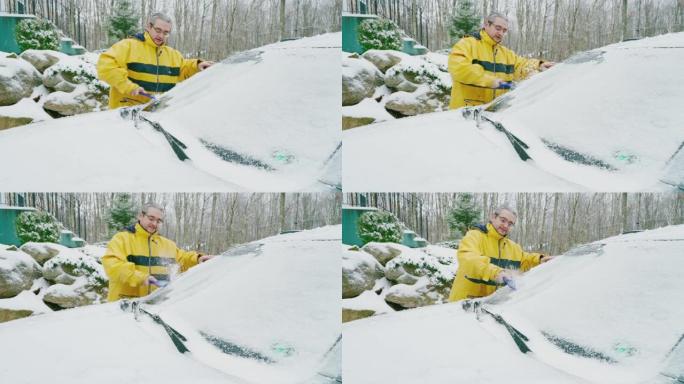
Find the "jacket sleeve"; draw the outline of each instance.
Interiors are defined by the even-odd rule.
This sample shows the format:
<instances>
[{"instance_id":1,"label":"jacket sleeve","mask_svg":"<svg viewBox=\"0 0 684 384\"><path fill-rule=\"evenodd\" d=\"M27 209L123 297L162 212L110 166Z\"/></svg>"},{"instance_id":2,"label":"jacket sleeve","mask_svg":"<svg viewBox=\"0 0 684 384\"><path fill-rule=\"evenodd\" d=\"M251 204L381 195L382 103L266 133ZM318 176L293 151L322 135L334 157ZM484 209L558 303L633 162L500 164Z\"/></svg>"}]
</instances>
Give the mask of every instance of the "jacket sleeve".
<instances>
[{"instance_id":1,"label":"jacket sleeve","mask_svg":"<svg viewBox=\"0 0 684 384\"><path fill-rule=\"evenodd\" d=\"M127 261L127 253L125 249L125 241L123 236L115 235L109 243L105 254L102 258L102 263L105 271L110 280L132 287L140 286L147 277L146 274L135 269L135 264Z\"/></svg>"},{"instance_id":2,"label":"jacket sleeve","mask_svg":"<svg viewBox=\"0 0 684 384\"><path fill-rule=\"evenodd\" d=\"M107 83L118 92L124 95L128 95L134 90L138 88L138 85L129 80L126 59L129 55L130 47L130 42L126 39L115 44L106 51L100 55L97 66L98 77Z\"/></svg>"},{"instance_id":3,"label":"jacket sleeve","mask_svg":"<svg viewBox=\"0 0 684 384\"><path fill-rule=\"evenodd\" d=\"M536 266L540 264L541 254L537 253L528 253L521 250L522 254L521 261L521 271L525 272Z\"/></svg>"},{"instance_id":4,"label":"jacket sleeve","mask_svg":"<svg viewBox=\"0 0 684 384\"><path fill-rule=\"evenodd\" d=\"M486 72L481 65L472 63L473 57L473 44L469 42L469 39L464 38L454 45L448 59L448 69L454 82L456 82L483 87L492 87L496 77Z\"/></svg>"},{"instance_id":5,"label":"jacket sleeve","mask_svg":"<svg viewBox=\"0 0 684 384\"><path fill-rule=\"evenodd\" d=\"M515 57L514 72L514 76L515 80L523 80L525 79L535 72L539 71L541 60L535 59L530 59L515 55L516 54L512 53Z\"/></svg>"},{"instance_id":6,"label":"jacket sleeve","mask_svg":"<svg viewBox=\"0 0 684 384\"><path fill-rule=\"evenodd\" d=\"M183 272L187 271L190 268L198 264L198 257L201 255L197 252L191 251L185 251L179 248L176 248L176 259L180 267L180 271Z\"/></svg>"},{"instance_id":7,"label":"jacket sleeve","mask_svg":"<svg viewBox=\"0 0 684 384\"><path fill-rule=\"evenodd\" d=\"M481 235L475 230L470 230L459 244L457 255L460 269L462 268L465 274L468 278L488 281L492 281L502 269L499 267L489 262L489 257L482 255L480 249L479 242L483 240Z\"/></svg>"},{"instance_id":8,"label":"jacket sleeve","mask_svg":"<svg viewBox=\"0 0 684 384\"><path fill-rule=\"evenodd\" d=\"M199 59L182 59L180 74L181 81L187 79L195 74L199 72Z\"/></svg>"}]
</instances>

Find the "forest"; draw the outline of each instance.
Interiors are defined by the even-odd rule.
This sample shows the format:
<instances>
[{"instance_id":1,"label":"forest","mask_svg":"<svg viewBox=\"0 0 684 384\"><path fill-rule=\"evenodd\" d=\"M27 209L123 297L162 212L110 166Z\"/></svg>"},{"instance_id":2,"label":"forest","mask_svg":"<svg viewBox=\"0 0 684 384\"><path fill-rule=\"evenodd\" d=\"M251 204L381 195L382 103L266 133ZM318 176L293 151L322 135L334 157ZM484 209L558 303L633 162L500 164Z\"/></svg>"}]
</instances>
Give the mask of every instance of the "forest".
<instances>
[{"instance_id":1,"label":"forest","mask_svg":"<svg viewBox=\"0 0 684 384\"><path fill-rule=\"evenodd\" d=\"M165 217L160 233L176 242L180 247L200 250L211 253L223 252L233 245L248 242L277 234L283 231L302 230L340 223L341 194L326 193L138 193L127 194L130 208L136 216L145 202L154 202L165 208ZM116 230L108 227L108 219L116 200L123 195L115 193L3 193L0 197L0 203L12 206L26 206L50 213L67 228L90 243L106 242Z\"/></svg>"},{"instance_id":2,"label":"forest","mask_svg":"<svg viewBox=\"0 0 684 384\"><path fill-rule=\"evenodd\" d=\"M341 0L127 0L132 4L133 12L139 20L139 31L143 31L143 24L154 11L163 11L175 21L168 44L188 56L220 61L232 53L261 46L281 40L315 35L340 30ZM15 13L29 13L50 20L69 37L90 51L106 49L114 43L107 33L109 20L121 7L122 0L0 0L0 11Z\"/></svg>"},{"instance_id":3,"label":"forest","mask_svg":"<svg viewBox=\"0 0 684 384\"><path fill-rule=\"evenodd\" d=\"M460 202L466 200L479 213L475 222L483 224L496 207L506 204L518 212L518 219L510 236L528 250L548 252L558 254L568 250L574 246L626 232L684 223L684 193L486 193L470 194L448 193L356 193L345 194L343 204L364 205L392 212L406 227L433 243L454 239L458 237L449 227L449 217L455 209L464 208Z\"/></svg>"},{"instance_id":4,"label":"forest","mask_svg":"<svg viewBox=\"0 0 684 384\"><path fill-rule=\"evenodd\" d=\"M684 0L360 0L344 0L343 10L352 13L366 11L394 21L405 33L433 51L451 48L456 41L447 33L454 16L464 2L472 3L479 20L494 10L509 17L509 31L503 43L520 55L532 56L557 61L563 60L575 52L587 50L623 40L645 37L684 30Z\"/></svg>"}]
</instances>

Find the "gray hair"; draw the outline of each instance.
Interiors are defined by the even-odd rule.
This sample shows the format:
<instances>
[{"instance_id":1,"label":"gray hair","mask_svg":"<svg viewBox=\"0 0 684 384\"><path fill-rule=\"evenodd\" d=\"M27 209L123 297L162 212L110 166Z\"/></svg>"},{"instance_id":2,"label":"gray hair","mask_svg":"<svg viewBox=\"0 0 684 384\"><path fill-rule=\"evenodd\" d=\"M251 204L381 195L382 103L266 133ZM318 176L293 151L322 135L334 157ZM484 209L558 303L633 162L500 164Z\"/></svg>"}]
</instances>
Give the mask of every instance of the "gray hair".
<instances>
[{"instance_id":1,"label":"gray hair","mask_svg":"<svg viewBox=\"0 0 684 384\"><path fill-rule=\"evenodd\" d=\"M151 202L147 202L149 203L146 203L142 206L141 213L146 214L147 214L150 208L153 208L158 210L164 213L164 209L161 205Z\"/></svg>"},{"instance_id":2,"label":"gray hair","mask_svg":"<svg viewBox=\"0 0 684 384\"><path fill-rule=\"evenodd\" d=\"M494 210L494 214L495 216L499 216L503 210L509 211L510 212L517 218L518 215L517 212L508 205L505 204L498 207Z\"/></svg>"},{"instance_id":3,"label":"gray hair","mask_svg":"<svg viewBox=\"0 0 684 384\"><path fill-rule=\"evenodd\" d=\"M485 17L485 22L494 23L496 19L496 18L500 18L504 19L507 23L509 22L508 18L504 15L498 12L491 12L490 14Z\"/></svg>"},{"instance_id":4,"label":"gray hair","mask_svg":"<svg viewBox=\"0 0 684 384\"><path fill-rule=\"evenodd\" d=\"M160 12L156 12L152 14L151 14L148 21L150 25L154 25L154 24L157 20L161 20L172 24L172 20L171 19L167 14Z\"/></svg>"}]
</instances>

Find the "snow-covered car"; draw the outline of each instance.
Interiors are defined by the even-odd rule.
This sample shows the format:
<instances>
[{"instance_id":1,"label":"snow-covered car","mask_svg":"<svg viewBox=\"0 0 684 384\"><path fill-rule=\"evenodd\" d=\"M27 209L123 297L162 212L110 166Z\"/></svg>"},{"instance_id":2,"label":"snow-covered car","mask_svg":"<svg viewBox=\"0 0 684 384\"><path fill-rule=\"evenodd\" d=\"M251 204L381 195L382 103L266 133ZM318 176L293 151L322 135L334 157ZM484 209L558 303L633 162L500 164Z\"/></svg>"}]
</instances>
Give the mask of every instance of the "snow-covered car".
<instances>
[{"instance_id":1,"label":"snow-covered car","mask_svg":"<svg viewBox=\"0 0 684 384\"><path fill-rule=\"evenodd\" d=\"M526 383L681 383L684 379L684 292L681 275L684 264L684 224L636 233L620 235L578 247L530 271L517 279L517 291L505 286L489 297L421 308L349 322L343 325L343 375L345 383Z\"/></svg>"},{"instance_id":2,"label":"snow-covered car","mask_svg":"<svg viewBox=\"0 0 684 384\"><path fill-rule=\"evenodd\" d=\"M271 237L234 248L188 271L165 287L142 299L84 307L35 316L0 324L0 376L5 383L36 383L44 381L78 383L302 383L318 384L341 382L341 332L339 306L341 291L339 280L339 255L341 229L339 225Z\"/></svg>"},{"instance_id":3,"label":"snow-covered car","mask_svg":"<svg viewBox=\"0 0 684 384\"><path fill-rule=\"evenodd\" d=\"M684 93L671 69L684 60L684 33L674 33L650 38L619 43L578 54L548 70L520 83L516 89L484 106L423 115L359 127L343 132L343 186L348 191L414 191L417 187L425 191L450 191L457 190L480 191L502 190L511 191L583 191L627 191L684 189Z\"/></svg>"},{"instance_id":4,"label":"snow-covered car","mask_svg":"<svg viewBox=\"0 0 684 384\"><path fill-rule=\"evenodd\" d=\"M159 98L157 102L145 106L81 115L0 131L0 184L8 190L68 190L123 191L158 190L221 190L282 191L339 189L341 181L340 163L341 141L339 110L340 101L338 73L331 69L340 67L341 33L331 33L313 37L277 43L236 54L183 82Z\"/></svg>"}]
</instances>

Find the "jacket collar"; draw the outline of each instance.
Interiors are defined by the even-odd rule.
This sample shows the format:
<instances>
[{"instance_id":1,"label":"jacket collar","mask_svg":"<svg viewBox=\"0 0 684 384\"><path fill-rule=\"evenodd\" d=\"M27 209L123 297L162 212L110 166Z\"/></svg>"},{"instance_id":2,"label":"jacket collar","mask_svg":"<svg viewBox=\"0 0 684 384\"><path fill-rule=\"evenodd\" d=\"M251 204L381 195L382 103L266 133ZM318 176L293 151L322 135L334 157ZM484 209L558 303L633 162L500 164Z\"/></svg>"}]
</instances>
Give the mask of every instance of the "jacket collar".
<instances>
[{"instance_id":1,"label":"jacket collar","mask_svg":"<svg viewBox=\"0 0 684 384\"><path fill-rule=\"evenodd\" d=\"M487 231L486 232L487 236L491 237L497 240L497 241L503 238L506 238L506 236L503 236L498 233L491 223L487 223L486 226Z\"/></svg>"},{"instance_id":2,"label":"jacket collar","mask_svg":"<svg viewBox=\"0 0 684 384\"><path fill-rule=\"evenodd\" d=\"M165 46L165 44L161 44L163 45L158 47L157 45L156 45L147 31L143 31L145 32L140 32L133 35L134 38L145 43L145 45L147 45L155 48L161 48Z\"/></svg>"},{"instance_id":3,"label":"jacket collar","mask_svg":"<svg viewBox=\"0 0 684 384\"><path fill-rule=\"evenodd\" d=\"M149 237L153 237L155 238L159 236L157 232L151 234L141 226L139 222L136 222L135 224L125 227L125 230L137 236L141 236L146 238Z\"/></svg>"},{"instance_id":4,"label":"jacket collar","mask_svg":"<svg viewBox=\"0 0 684 384\"><path fill-rule=\"evenodd\" d=\"M496 46L498 43L491 38L486 31L482 28L479 33L481 42L482 41L489 46Z\"/></svg>"}]
</instances>

